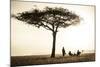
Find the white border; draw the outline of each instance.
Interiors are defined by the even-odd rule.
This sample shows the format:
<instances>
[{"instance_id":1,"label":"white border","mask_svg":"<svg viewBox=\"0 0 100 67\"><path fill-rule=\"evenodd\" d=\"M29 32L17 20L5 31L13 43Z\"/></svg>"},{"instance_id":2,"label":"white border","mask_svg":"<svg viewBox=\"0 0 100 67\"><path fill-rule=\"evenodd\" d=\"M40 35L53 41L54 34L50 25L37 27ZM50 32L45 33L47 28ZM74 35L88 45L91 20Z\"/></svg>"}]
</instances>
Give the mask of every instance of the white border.
<instances>
[{"instance_id":1,"label":"white border","mask_svg":"<svg viewBox=\"0 0 100 67\"><path fill-rule=\"evenodd\" d=\"M10 45L10 7L9 9L10 5L9 6L10 1L8 0L0 0L0 67L9 67L10 60L9 62L10 58L10 49L9 51Z\"/></svg>"}]
</instances>

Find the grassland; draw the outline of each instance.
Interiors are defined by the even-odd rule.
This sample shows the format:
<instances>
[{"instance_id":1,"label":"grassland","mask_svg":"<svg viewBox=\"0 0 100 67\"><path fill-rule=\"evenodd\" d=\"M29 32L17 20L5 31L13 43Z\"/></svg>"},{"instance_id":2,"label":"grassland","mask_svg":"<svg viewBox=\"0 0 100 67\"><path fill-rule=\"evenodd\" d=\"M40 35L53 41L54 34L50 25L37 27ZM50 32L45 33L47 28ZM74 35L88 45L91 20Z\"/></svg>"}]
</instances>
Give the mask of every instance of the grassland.
<instances>
[{"instance_id":1,"label":"grassland","mask_svg":"<svg viewBox=\"0 0 100 67\"><path fill-rule=\"evenodd\" d=\"M40 55L26 56L11 56L11 66L21 66L30 65L34 65L47 64L51 64L64 63L71 63L78 62L82 62L95 61L95 53L85 53L87 54L82 54L79 56L67 56L63 57L59 55L55 55L57 56L54 58L50 58L50 56L48 55Z\"/></svg>"}]
</instances>

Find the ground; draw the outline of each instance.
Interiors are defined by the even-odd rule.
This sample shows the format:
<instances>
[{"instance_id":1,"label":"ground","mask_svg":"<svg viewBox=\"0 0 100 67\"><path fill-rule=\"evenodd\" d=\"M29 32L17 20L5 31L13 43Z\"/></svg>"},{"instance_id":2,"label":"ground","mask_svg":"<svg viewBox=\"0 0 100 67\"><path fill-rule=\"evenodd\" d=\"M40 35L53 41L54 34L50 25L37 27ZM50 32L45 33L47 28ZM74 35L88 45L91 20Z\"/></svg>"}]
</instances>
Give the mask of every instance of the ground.
<instances>
[{"instance_id":1,"label":"ground","mask_svg":"<svg viewBox=\"0 0 100 67\"><path fill-rule=\"evenodd\" d=\"M50 58L50 56L48 55L40 55L26 56L11 56L11 66L21 66L30 65L34 65L47 64L53 64L57 63L55 64L60 63L71 63L78 62L82 62L95 61L95 53L84 53L86 54L82 54L79 56L71 56L65 55L67 56L63 57L60 55L56 55L56 57L54 58Z\"/></svg>"}]
</instances>

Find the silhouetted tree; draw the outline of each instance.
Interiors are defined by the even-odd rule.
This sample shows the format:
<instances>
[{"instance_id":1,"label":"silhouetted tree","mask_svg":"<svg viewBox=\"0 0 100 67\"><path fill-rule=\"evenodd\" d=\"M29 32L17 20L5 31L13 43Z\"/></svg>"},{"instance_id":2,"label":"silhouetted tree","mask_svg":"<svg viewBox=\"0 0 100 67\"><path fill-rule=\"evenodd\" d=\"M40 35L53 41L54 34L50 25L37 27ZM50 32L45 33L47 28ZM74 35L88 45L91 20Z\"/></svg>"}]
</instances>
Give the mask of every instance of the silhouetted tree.
<instances>
[{"instance_id":1,"label":"silhouetted tree","mask_svg":"<svg viewBox=\"0 0 100 67\"><path fill-rule=\"evenodd\" d=\"M53 8L47 7L42 10L38 9L34 9L31 11L24 11L26 12L18 13L19 14L12 16L19 20L27 23L31 25L35 26L39 28L42 27L46 29L51 31L53 36L53 44L51 56L53 59L55 56L55 52L56 38L57 33L59 28L65 28L71 25L75 25L80 22L80 17L74 13L70 11L67 9L55 7Z\"/></svg>"}]
</instances>

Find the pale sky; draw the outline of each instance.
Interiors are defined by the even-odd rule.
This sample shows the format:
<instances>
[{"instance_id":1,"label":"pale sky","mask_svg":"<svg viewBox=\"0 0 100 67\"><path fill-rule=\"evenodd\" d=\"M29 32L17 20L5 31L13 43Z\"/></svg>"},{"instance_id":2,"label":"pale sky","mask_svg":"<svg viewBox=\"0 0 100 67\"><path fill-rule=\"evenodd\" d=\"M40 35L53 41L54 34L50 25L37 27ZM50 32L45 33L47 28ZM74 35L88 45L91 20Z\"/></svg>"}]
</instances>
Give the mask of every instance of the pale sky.
<instances>
[{"instance_id":1,"label":"pale sky","mask_svg":"<svg viewBox=\"0 0 100 67\"><path fill-rule=\"evenodd\" d=\"M94 6L90 6L74 5L56 4L42 3L28 2L24 2L12 1L11 4L11 14L15 14L20 13L24 11L28 11L33 9L36 8L41 9L41 10L45 7L47 6L52 7L61 7L66 8L73 12L82 17L82 19L80 23L81 24L79 24L75 26L71 26L67 28L64 28L60 29L58 33L57 32L56 49L56 54L61 54L62 47L64 46L66 51L66 54L69 50L74 52L78 50L78 49L81 50L95 50L95 45L94 34L95 14L95 8ZM52 46L52 33L48 30L43 29L45 28L37 28L30 25L24 23L16 19L12 18L11 19L11 55L14 56L31 55L38 55L51 54ZM34 7L35 4L38 7Z\"/></svg>"}]
</instances>

